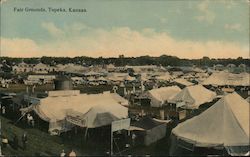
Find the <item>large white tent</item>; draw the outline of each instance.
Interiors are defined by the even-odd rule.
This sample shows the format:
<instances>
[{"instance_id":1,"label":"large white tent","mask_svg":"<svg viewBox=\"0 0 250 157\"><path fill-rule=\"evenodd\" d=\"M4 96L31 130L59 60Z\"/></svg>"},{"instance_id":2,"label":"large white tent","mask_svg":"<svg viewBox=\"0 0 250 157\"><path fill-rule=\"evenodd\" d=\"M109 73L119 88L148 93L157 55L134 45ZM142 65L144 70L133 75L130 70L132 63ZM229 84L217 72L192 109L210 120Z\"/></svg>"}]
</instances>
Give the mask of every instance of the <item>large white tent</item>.
<instances>
[{"instance_id":1,"label":"large white tent","mask_svg":"<svg viewBox=\"0 0 250 157\"><path fill-rule=\"evenodd\" d=\"M194 145L198 147L219 147L224 146L227 150L230 155L241 155L245 154L248 150L243 151L245 146L249 148L249 103L236 93L232 93L225 96L218 101L211 107L199 115L179 124L177 127L172 130L172 132L177 138L185 141Z\"/></svg>"},{"instance_id":2,"label":"large white tent","mask_svg":"<svg viewBox=\"0 0 250 157\"><path fill-rule=\"evenodd\" d=\"M45 98L41 99L38 105L33 105L33 109L38 115L42 119L50 123L49 131L56 129L60 131L64 131L68 129L66 124L66 120L67 116L72 117L69 119L73 119L78 121L85 122L80 126L85 127L89 127L93 128L98 127L104 125L111 124L112 120L126 118L128 115L128 109L121 105L126 105L126 100L122 100L122 97L116 96L115 93L107 93L109 92L98 94L81 94L78 92L72 92L63 91L65 95L61 95L62 90L57 92L59 92L58 96L54 90L54 94ZM95 122L101 119L106 122L99 123ZM107 118L107 114L111 118Z\"/></svg>"},{"instance_id":3,"label":"large white tent","mask_svg":"<svg viewBox=\"0 0 250 157\"><path fill-rule=\"evenodd\" d=\"M173 103L177 105L177 107L182 107L188 109L195 109L199 108L199 106L205 103L213 101L213 100L216 96L216 93L211 91L207 89L201 85L196 85L192 86L189 86L185 88L174 97L168 101L171 103Z\"/></svg>"},{"instance_id":4,"label":"large white tent","mask_svg":"<svg viewBox=\"0 0 250 157\"><path fill-rule=\"evenodd\" d=\"M224 86L228 85L235 86L250 86L250 75L249 73L245 73L235 74L223 71L221 72L216 72L214 73L203 82L201 83L204 85L209 85Z\"/></svg>"},{"instance_id":5,"label":"large white tent","mask_svg":"<svg viewBox=\"0 0 250 157\"><path fill-rule=\"evenodd\" d=\"M175 96L175 95L181 91L181 89L177 86L171 86L167 87L163 87L150 90L145 93L145 96L149 98L150 100L151 98L151 106L154 107L162 107L163 104L171 98Z\"/></svg>"}]
</instances>

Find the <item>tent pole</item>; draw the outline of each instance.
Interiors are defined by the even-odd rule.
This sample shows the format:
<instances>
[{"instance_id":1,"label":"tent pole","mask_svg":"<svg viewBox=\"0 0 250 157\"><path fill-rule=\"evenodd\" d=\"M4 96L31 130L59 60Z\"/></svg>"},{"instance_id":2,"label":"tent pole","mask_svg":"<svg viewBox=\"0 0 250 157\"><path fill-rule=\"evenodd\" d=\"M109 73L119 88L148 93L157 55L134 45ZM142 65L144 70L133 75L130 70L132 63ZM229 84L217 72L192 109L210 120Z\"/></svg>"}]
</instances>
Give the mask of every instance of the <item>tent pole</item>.
<instances>
[{"instance_id":1,"label":"tent pole","mask_svg":"<svg viewBox=\"0 0 250 157\"><path fill-rule=\"evenodd\" d=\"M111 129L111 143L110 150L111 148L110 152L110 155L113 156L113 135L112 126ZM111 123L111 125L112 125L112 124Z\"/></svg>"},{"instance_id":2,"label":"tent pole","mask_svg":"<svg viewBox=\"0 0 250 157\"><path fill-rule=\"evenodd\" d=\"M85 134L84 138L85 138L86 141L87 139L87 137L88 127L86 127Z\"/></svg>"},{"instance_id":3,"label":"tent pole","mask_svg":"<svg viewBox=\"0 0 250 157\"><path fill-rule=\"evenodd\" d=\"M26 113L22 115L14 124L15 126L26 114Z\"/></svg>"}]
</instances>

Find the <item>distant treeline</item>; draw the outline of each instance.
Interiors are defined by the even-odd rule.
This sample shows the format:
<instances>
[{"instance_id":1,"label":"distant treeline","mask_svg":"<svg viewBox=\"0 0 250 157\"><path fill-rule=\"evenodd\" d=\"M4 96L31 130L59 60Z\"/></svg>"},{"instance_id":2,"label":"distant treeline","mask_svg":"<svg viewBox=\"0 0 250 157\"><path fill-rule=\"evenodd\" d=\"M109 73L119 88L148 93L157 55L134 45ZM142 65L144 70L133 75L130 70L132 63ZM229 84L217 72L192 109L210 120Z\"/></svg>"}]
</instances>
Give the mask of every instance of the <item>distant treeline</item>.
<instances>
[{"instance_id":1,"label":"distant treeline","mask_svg":"<svg viewBox=\"0 0 250 157\"><path fill-rule=\"evenodd\" d=\"M208 57L204 57L200 59L181 59L177 57L173 56L164 55L157 57L146 56L134 57L125 57L122 55L118 58L112 58L114 57L106 58L98 57L100 58L94 58L83 56L76 57L72 58L68 57L44 57L46 56L39 58L18 58L4 57L0 57L1 64L3 62L4 62L9 65L14 65L22 62L23 60L25 63L32 64L36 64L40 62L50 65L63 64L73 63L76 64L89 66L92 65L96 65L113 64L116 66L135 65L133 66L140 65L152 65L173 66L190 66L194 65L199 66L210 66L210 67L216 64L221 64L225 66L229 64L234 64L237 66L241 64L244 64L250 66L250 62L249 61L250 59L245 59L241 57L239 57L236 59L226 58L228 59L211 59Z\"/></svg>"}]
</instances>

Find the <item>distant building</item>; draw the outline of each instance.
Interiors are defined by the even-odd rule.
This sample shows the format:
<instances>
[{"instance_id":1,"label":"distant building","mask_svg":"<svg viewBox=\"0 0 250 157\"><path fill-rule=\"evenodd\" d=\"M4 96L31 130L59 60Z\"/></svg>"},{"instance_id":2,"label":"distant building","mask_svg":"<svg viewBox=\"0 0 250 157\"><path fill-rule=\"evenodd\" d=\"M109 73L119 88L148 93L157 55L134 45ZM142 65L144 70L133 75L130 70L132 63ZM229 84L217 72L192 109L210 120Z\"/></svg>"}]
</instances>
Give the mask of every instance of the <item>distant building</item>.
<instances>
[{"instance_id":1,"label":"distant building","mask_svg":"<svg viewBox=\"0 0 250 157\"><path fill-rule=\"evenodd\" d=\"M145 65L143 66L125 66L126 69L133 69L135 73L136 72L137 74L137 72L141 72L156 71L160 71L161 69L162 68L155 66L157 65Z\"/></svg>"},{"instance_id":2,"label":"distant building","mask_svg":"<svg viewBox=\"0 0 250 157\"><path fill-rule=\"evenodd\" d=\"M45 74L47 73L56 71L56 67L53 67L42 63L38 63L40 64L36 64L33 68L33 71L34 73Z\"/></svg>"},{"instance_id":3,"label":"distant building","mask_svg":"<svg viewBox=\"0 0 250 157\"><path fill-rule=\"evenodd\" d=\"M27 64L23 62L19 64L12 67L12 71L15 73L21 73L32 72L40 74L48 74L46 73L57 71L57 68L52 66L47 65L42 63L36 64Z\"/></svg>"},{"instance_id":4,"label":"distant building","mask_svg":"<svg viewBox=\"0 0 250 157\"><path fill-rule=\"evenodd\" d=\"M241 64L237 67L243 72L246 72L247 66L245 64Z\"/></svg>"},{"instance_id":5,"label":"distant building","mask_svg":"<svg viewBox=\"0 0 250 157\"><path fill-rule=\"evenodd\" d=\"M123 53L122 55L119 55L119 58L124 58L124 57Z\"/></svg>"},{"instance_id":6,"label":"distant building","mask_svg":"<svg viewBox=\"0 0 250 157\"><path fill-rule=\"evenodd\" d=\"M23 82L28 85L39 84L53 83L53 82L56 77L55 75L30 75L26 78L28 79Z\"/></svg>"},{"instance_id":7,"label":"distant building","mask_svg":"<svg viewBox=\"0 0 250 157\"><path fill-rule=\"evenodd\" d=\"M236 70L236 65L234 64L229 64L226 66L229 72L234 72L235 68Z\"/></svg>"},{"instance_id":8,"label":"distant building","mask_svg":"<svg viewBox=\"0 0 250 157\"><path fill-rule=\"evenodd\" d=\"M228 63L227 68L235 68L237 66L234 64L229 64Z\"/></svg>"},{"instance_id":9,"label":"distant building","mask_svg":"<svg viewBox=\"0 0 250 157\"><path fill-rule=\"evenodd\" d=\"M115 69L116 67L112 64L107 64L109 65L105 65L107 66L105 67L108 72L112 72L116 70Z\"/></svg>"},{"instance_id":10,"label":"distant building","mask_svg":"<svg viewBox=\"0 0 250 157\"><path fill-rule=\"evenodd\" d=\"M214 70L218 71L222 71L226 68L221 64L218 64L214 65L213 69L214 67Z\"/></svg>"},{"instance_id":11,"label":"distant building","mask_svg":"<svg viewBox=\"0 0 250 157\"><path fill-rule=\"evenodd\" d=\"M21 63L12 67L12 71L15 73L31 72L33 71L33 67L36 65L32 64L27 64L23 62L21 62Z\"/></svg>"}]
</instances>

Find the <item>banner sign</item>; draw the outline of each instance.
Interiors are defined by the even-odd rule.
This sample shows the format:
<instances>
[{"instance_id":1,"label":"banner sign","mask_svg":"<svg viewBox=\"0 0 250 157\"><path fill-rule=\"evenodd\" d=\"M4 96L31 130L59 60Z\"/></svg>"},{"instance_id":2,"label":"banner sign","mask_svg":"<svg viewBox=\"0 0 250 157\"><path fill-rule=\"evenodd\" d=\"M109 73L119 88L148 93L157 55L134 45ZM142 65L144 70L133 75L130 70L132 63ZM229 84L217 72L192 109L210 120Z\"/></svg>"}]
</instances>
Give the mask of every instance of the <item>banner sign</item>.
<instances>
[{"instance_id":1,"label":"banner sign","mask_svg":"<svg viewBox=\"0 0 250 157\"><path fill-rule=\"evenodd\" d=\"M124 119L112 122L111 126L112 130L112 132L124 129L128 129L130 125L130 118L126 118L128 119Z\"/></svg>"}]
</instances>

